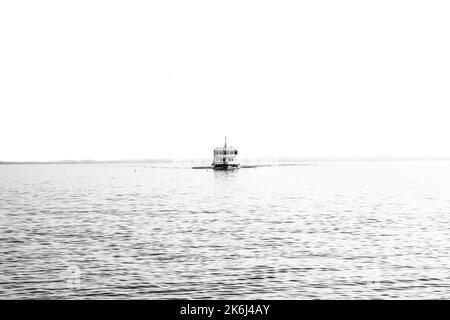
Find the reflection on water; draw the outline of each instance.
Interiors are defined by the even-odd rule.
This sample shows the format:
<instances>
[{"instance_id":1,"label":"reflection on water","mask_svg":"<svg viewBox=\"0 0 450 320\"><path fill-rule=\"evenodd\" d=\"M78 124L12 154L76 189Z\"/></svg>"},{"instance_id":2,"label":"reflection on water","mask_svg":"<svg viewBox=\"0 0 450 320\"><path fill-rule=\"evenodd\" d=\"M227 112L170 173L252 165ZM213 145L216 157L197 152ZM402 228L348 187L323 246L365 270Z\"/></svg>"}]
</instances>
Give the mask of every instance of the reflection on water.
<instances>
[{"instance_id":1,"label":"reflection on water","mask_svg":"<svg viewBox=\"0 0 450 320\"><path fill-rule=\"evenodd\" d=\"M450 162L324 162L302 167L271 167L224 171L159 168L142 165L23 165L0 166L0 298L153 298L297 299L305 298L449 298L450 230Z\"/></svg>"}]
</instances>

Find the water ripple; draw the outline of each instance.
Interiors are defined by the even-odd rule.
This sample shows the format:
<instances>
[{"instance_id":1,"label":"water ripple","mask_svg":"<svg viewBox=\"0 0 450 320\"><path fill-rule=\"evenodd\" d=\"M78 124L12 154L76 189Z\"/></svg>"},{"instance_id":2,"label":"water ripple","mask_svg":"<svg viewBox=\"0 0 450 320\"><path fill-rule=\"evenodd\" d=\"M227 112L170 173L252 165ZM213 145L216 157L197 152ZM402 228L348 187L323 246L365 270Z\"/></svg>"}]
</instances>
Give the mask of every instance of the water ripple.
<instances>
[{"instance_id":1,"label":"water ripple","mask_svg":"<svg viewBox=\"0 0 450 320\"><path fill-rule=\"evenodd\" d=\"M450 298L450 241L450 200L448 194L450 187L450 164L446 162L375 162L321 163L311 166L244 169L231 173L188 169L188 166L160 167L119 165L72 165L4 166L0 172L0 299L214 299L391 298Z\"/></svg>"}]
</instances>

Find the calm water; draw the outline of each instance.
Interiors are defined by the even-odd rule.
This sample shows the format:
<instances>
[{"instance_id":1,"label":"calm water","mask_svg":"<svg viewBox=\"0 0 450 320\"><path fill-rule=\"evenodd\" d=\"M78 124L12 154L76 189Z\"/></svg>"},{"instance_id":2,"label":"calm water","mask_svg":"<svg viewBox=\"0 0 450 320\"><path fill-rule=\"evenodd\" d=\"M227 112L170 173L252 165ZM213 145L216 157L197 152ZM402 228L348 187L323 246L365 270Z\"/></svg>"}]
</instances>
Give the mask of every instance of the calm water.
<instances>
[{"instance_id":1,"label":"calm water","mask_svg":"<svg viewBox=\"0 0 450 320\"><path fill-rule=\"evenodd\" d=\"M0 299L47 298L127 298L142 299L189 298L297 299L310 298L450 298L450 162L320 162L298 167L269 167L226 172L189 169L187 165L155 168L151 165L21 165L0 166Z\"/></svg>"}]
</instances>

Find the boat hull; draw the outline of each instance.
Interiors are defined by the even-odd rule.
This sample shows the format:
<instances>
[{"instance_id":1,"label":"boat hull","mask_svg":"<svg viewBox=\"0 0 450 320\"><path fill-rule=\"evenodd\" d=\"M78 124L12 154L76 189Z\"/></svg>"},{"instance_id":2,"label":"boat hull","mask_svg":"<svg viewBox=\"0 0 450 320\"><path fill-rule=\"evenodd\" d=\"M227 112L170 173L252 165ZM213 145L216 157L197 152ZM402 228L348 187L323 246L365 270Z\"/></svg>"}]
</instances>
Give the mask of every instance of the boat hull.
<instances>
[{"instance_id":1,"label":"boat hull","mask_svg":"<svg viewBox=\"0 0 450 320\"><path fill-rule=\"evenodd\" d=\"M216 170L234 170L239 168L239 165L237 164L213 164L213 169Z\"/></svg>"}]
</instances>

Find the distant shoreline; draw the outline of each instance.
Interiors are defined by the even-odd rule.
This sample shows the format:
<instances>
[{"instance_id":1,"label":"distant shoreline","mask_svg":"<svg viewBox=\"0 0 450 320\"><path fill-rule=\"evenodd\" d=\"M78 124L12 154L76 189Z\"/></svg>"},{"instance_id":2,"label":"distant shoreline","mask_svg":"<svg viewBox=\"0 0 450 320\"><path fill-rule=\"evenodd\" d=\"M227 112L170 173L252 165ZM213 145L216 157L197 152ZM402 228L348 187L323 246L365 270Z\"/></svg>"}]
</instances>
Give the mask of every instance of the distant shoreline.
<instances>
[{"instance_id":1,"label":"distant shoreline","mask_svg":"<svg viewBox=\"0 0 450 320\"><path fill-rule=\"evenodd\" d=\"M210 159L124 159L122 160L69 160L47 161L0 161L0 165L46 165L69 164L159 164L182 163L208 163ZM356 158L295 158L284 157L286 158L250 158L241 160L242 163L282 163L315 162L342 162L346 161L351 162L353 161L358 162L395 161L449 161L450 158L440 157L432 157L428 158L424 157L401 157L397 158L393 157L388 157Z\"/></svg>"},{"instance_id":2,"label":"distant shoreline","mask_svg":"<svg viewBox=\"0 0 450 320\"><path fill-rule=\"evenodd\" d=\"M51 164L126 164L137 163L135 164L144 163L173 163L174 161L170 159L144 159L140 160L71 160L49 161L0 161L0 165L7 165L26 164L33 165L44 164L42 165Z\"/></svg>"}]
</instances>

